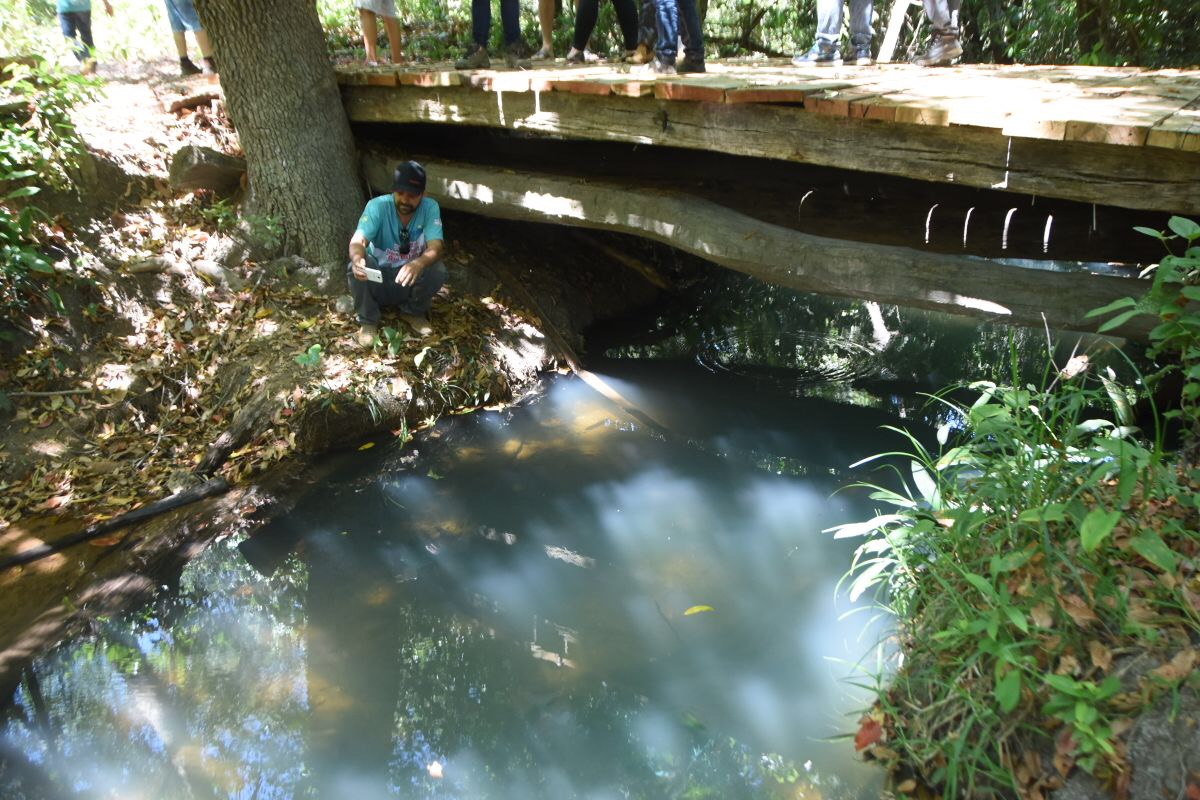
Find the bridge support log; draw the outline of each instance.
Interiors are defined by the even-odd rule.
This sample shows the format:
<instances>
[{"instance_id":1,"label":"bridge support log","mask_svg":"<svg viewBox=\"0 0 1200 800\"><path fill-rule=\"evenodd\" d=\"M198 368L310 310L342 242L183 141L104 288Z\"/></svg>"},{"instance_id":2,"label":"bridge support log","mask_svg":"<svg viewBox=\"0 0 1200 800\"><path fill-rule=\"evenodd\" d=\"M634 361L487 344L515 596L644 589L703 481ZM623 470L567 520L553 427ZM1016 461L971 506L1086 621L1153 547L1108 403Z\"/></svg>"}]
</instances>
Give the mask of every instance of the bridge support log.
<instances>
[{"instance_id":1,"label":"bridge support log","mask_svg":"<svg viewBox=\"0 0 1200 800\"><path fill-rule=\"evenodd\" d=\"M767 282L798 290L933 310L1027 326L1043 326L1064 330L1095 331L1096 323L1083 317L1089 310L1125 296L1141 295L1149 281L1077 272L1065 273L1007 265L983 258L924 252L907 248L824 238L769 224L703 199L624 185L451 162L425 160L429 181L427 191L445 208L504 219L568 225L647 237ZM378 192L389 191L396 154L365 152L362 161L369 184ZM1133 338L1144 338L1150 324L1136 321L1112 333Z\"/></svg>"},{"instance_id":2,"label":"bridge support log","mask_svg":"<svg viewBox=\"0 0 1200 800\"><path fill-rule=\"evenodd\" d=\"M343 86L343 101L351 122L451 124L503 129L535 136L669 146L802 163L1108 205L1197 216L1200 212L1200 153L1166 149L1119 147L1084 141L1067 141L1004 135L1001 130L963 125L946 126L886 123L878 120L828 115L780 105L749 103L686 102L612 96L589 96L560 91L482 91L465 87Z\"/></svg>"}]
</instances>

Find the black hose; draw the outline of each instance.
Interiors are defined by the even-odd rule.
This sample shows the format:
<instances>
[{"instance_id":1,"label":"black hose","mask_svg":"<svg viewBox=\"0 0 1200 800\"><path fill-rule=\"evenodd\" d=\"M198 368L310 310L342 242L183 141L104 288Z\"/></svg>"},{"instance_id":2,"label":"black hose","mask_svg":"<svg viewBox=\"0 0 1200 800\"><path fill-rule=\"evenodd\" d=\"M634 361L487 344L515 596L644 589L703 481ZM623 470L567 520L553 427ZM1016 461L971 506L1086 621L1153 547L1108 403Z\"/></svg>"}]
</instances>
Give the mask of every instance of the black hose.
<instances>
[{"instance_id":1,"label":"black hose","mask_svg":"<svg viewBox=\"0 0 1200 800\"><path fill-rule=\"evenodd\" d=\"M45 543L0 561L0 571L34 562L66 548L112 531L202 499L224 493L230 488L225 479L217 477L195 487L159 500L119 516L92 525L80 532L66 536L52 543Z\"/></svg>"}]
</instances>

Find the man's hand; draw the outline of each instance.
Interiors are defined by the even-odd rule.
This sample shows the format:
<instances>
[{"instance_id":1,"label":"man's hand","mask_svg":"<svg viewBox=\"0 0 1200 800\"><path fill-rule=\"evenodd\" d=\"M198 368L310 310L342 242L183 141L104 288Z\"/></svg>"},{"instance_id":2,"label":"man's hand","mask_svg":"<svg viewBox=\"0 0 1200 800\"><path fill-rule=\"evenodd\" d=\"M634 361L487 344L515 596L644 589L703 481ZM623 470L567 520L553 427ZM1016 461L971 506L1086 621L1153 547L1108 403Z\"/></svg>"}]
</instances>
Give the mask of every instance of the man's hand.
<instances>
[{"instance_id":1,"label":"man's hand","mask_svg":"<svg viewBox=\"0 0 1200 800\"><path fill-rule=\"evenodd\" d=\"M365 271L366 263L365 257L354 258L352 262L352 273L355 279L359 281L365 281L368 279Z\"/></svg>"},{"instance_id":2,"label":"man's hand","mask_svg":"<svg viewBox=\"0 0 1200 800\"><path fill-rule=\"evenodd\" d=\"M395 283L401 286L406 287L413 286L424 268L424 266L416 263L417 259L415 259L402 266L395 279Z\"/></svg>"}]
</instances>

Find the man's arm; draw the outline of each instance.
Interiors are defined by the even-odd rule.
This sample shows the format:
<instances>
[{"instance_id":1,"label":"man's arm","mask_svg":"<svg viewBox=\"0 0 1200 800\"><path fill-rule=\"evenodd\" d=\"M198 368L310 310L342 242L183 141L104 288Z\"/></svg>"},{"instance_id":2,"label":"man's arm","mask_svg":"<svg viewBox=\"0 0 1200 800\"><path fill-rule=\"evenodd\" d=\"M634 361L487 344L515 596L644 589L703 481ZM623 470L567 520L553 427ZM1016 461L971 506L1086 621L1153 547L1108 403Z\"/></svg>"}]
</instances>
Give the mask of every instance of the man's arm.
<instances>
[{"instance_id":1,"label":"man's arm","mask_svg":"<svg viewBox=\"0 0 1200 800\"><path fill-rule=\"evenodd\" d=\"M349 243L349 257L352 267L352 273L355 278L360 281L366 280L365 265L366 247L367 241L362 232L356 230Z\"/></svg>"},{"instance_id":2,"label":"man's arm","mask_svg":"<svg viewBox=\"0 0 1200 800\"><path fill-rule=\"evenodd\" d=\"M441 238L427 241L426 247L422 254L408 261L397 274L395 281L399 286L410 286L414 284L424 268L440 260L444 251L444 242ZM353 248L353 239L351 244Z\"/></svg>"}]
</instances>

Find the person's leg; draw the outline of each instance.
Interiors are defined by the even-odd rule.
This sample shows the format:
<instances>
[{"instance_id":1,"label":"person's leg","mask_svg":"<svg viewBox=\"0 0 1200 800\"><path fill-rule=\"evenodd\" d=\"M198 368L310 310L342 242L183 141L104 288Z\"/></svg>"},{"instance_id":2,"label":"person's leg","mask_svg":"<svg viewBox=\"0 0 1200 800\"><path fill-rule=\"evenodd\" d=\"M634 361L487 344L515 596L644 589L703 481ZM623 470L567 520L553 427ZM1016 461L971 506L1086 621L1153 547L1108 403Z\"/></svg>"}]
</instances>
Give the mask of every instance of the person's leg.
<instances>
[{"instance_id":1,"label":"person's leg","mask_svg":"<svg viewBox=\"0 0 1200 800\"><path fill-rule=\"evenodd\" d=\"M86 51L83 47L79 39L77 27L78 12L60 12L58 16L63 37L71 44L74 53L78 61L83 62L86 57Z\"/></svg>"},{"instance_id":2,"label":"person's leg","mask_svg":"<svg viewBox=\"0 0 1200 800\"><path fill-rule=\"evenodd\" d=\"M372 294L370 287L376 285L369 281L359 281L352 274L353 263L347 262L346 275L348 288L353 299L357 322L361 325L377 325L381 316L379 303ZM375 268L374 260L368 257L368 266Z\"/></svg>"},{"instance_id":3,"label":"person's leg","mask_svg":"<svg viewBox=\"0 0 1200 800\"><path fill-rule=\"evenodd\" d=\"M194 37L201 52L202 57L206 59L211 58L213 53L212 49L211 42L205 30L201 28L197 28L193 32Z\"/></svg>"},{"instance_id":4,"label":"person's leg","mask_svg":"<svg viewBox=\"0 0 1200 800\"><path fill-rule=\"evenodd\" d=\"M818 40L836 45L840 42L841 30L843 18L843 0L817 0L817 25L816 36Z\"/></svg>"},{"instance_id":5,"label":"person's leg","mask_svg":"<svg viewBox=\"0 0 1200 800\"><path fill-rule=\"evenodd\" d=\"M652 48L657 40L657 34L655 0L641 0L639 12L639 44L647 44Z\"/></svg>"},{"instance_id":6,"label":"person's leg","mask_svg":"<svg viewBox=\"0 0 1200 800\"><path fill-rule=\"evenodd\" d=\"M448 275L445 265L440 260L424 268L413 286L408 288L408 297L396 305L401 314L423 318L427 317L433 298L445 283Z\"/></svg>"},{"instance_id":7,"label":"person's leg","mask_svg":"<svg viewBox=\"0 0 1200 800\"><path fill-rule=\"evenodd\" d=\"M568 61L575 60L579 63L583 63L583 52L592 33L598 17L599 0L581 0L576 11L572 51L568 55Z\"/></svg>"},{"instance_id":8,"label":"person's leg","mask_svg":"<svg viewBox=\"0 0 1200 800\"><path fill-rule=\"evenodd\" d=\"M923 0L923 9L934 31L945 31L955 27L948 0Z\"/></svg>"},{"instance_id":9,"label":"person's leg","mask_svg":"<svg viewBox=\"0 0 1200 800\"><path fill-rule=\"evenodd\" d=\"M923 7L931 25L930 43L925 53L914 58L912 63L921 66L947 66L963 54L957 24L958 2L952 6L950 0L923 0Z\"/></svg>"},{"instance_id":10,"label":"person's leg","mask_svg":"<svg viewBox=\"0 0 1200 800\"><path fill-rule=\"evenodd\" d=\"M680 3L679 13L681 28L680 32L685 51L685 59L688 63L690 71L704 71L705 51L703 29L698 10L694 1Z\"/></svg>"},{"instance_id":11,"label":"person's leg","mask_svg":"<svg viewBox=\"0 0 1200 800\"><path fill-rule=\"evenodd\" d=\"M534 58L545 59L553 58L553 44L552 37L555 19L555 0L539 0L538 5L539 22L541 30L542 46Z\"/></svg>"},{"instance_id":12,"label":"person's leg","mask_svg":"<svg viewBox=\"0 0 1200 800\"><path fill-rule=\"evenodd\" d=\"M471 6L472 26L472 39L477 46L486 50L491 27L491 0L472 0Z\"/></svg>"},{"instance_id":13,"label":"person's leg","mask_svg":"<svg viewBox=\"0 0 1200 800\"><path fill-rule=\"evenodd\" d=\"M359 8L360 25L365 49L365 58L368 63L374 63L378 61L377 50L377 39L378 33L375 13L367 9Z\"/></svg>"},{"instance_id":14,"label":"person's leg","mask_svg":"<svg viewBox=\"0 0 1200 800\"><path fill-rule=\"evenodd\" d=\"M850 28L850 48L847 63L862 66L873 65L872 41L873 37L872 23L873 11L873 0L849 0Z\"/></svg>"},{"instance_id":15,"label":"person's leg","mask_svg":"<svg viewBox=\"0 0 1200 800\"><path fill-rule=\"evenodd\" d=\"M401 32L398 20L395 16L384 17L384 26L388 36L390 54L392 64L398 64L403 60L403 56L401 44Z\"/></svg>"},{"instance_id":16,"label":"person's leg","mask_svg":"<svg viewBox=\"0 0 1200 800\"><path fill-rule=\"evenodd\" d=\"M656 0L656 19L658 32L656 46L656 59L660 67L674 67L676 55L678 32L678 9L676 0Z\"/></svg>"},{"instance_id":17,"label":"person's leg","mask_svg":"<svg viewBox=\"0 0 1200 800\"><path fill-rule=\"evenodd\" d=\"M638 36L638 15L634 0L613 0L613 4L623 36L623 45L626 52L636 49Z\"/></svg>"},{"instance_id":18,"label":"person's leg","mask_svg":"<svg viewBox=\"0 0 1200 800\"><path fill-rule=\"evenodd\" d=\"M510 47L520 42L519 0L500 0L501 24L505 45Z\"/></svg>"}]
</instances>

